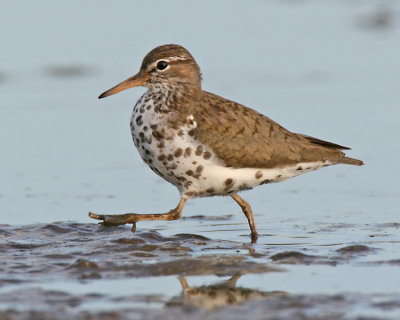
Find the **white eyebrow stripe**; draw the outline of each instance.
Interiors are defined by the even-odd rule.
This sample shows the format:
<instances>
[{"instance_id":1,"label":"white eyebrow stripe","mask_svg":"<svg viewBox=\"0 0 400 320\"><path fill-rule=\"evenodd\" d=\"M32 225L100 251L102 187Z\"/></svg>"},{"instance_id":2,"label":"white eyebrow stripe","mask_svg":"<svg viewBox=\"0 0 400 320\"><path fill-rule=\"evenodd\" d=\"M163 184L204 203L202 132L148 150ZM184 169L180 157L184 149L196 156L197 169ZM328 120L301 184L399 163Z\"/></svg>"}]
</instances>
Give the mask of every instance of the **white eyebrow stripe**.
<instances>
[{"instance_id":1,"label":"white eyebrow stripe","mask_svg":"<svg viewBox=\"0 0 400 320\"><path fill-rule=\"evenodd\" d=\"M163 61L171 62L174 61L180 61L187 60L187 58L186 57L176 56L171 56L173 57L162 58L157 60L154 64L157 65L158 62Z\"/></svg>"},{"instance_id":2,"label":"white eyebrow stripe","mask_svg":"<svg viewBox=\"0 0 400 320\"><path fill-rule=\"evenodd\" d=\"M186 57L178 56L171 56L173 57L163 58L159 59L152 63L149 69L151 69L156 68L157 64L161 61L171 62L176 61L183 61L188 59ZM169 66L165 69L161 71L164 71L169 68Z\"/></svg>"},{"instance_id":3,"label":"white eyebrow stripe","mask_svg":"<svg viewBox=\"0 0 400 320\"><path fill-rule=\"evenodd\" d=\"M168 60L171 61L179 61L188 60L186 59L188 58L179 56L175 56L173 57L169 57Z\"/></svg>"}]
</instances>

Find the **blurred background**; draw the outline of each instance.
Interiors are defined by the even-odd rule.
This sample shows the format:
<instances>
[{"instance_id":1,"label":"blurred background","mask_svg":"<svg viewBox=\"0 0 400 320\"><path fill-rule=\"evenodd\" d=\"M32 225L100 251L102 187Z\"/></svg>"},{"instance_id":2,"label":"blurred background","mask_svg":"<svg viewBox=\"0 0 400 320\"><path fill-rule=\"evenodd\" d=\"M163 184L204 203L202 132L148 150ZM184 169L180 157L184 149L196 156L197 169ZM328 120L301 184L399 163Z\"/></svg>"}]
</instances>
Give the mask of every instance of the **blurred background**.
<instances>
[{"instance_id":1,"label":"blurred background","mask_svg":"<svg viewBox=\"0 0 400 320\"><path fill-rule=\"evenodd\" d=\"M152 173L141 160L131 141L129 123L130 111L145 88L129 90L103 100L96 100L99 94L137 72L144 56L155 46L168 43L181 44L192 53L202 70L204 89L258 110L291 130L352 147L349 156L364 160L367 165L362 168L335 166L296 178L281 184L265 186L242 195L251 203L260 224L277 216L300 220L305 216L323 216L335 220L343 213L354 213L350 219L392 221L397 217L400 197L398 165L400 128L398 123L400 99L399 81L400 73L400 5L399 1L365 0L319 1L315 0L257 1L86 1L9 1L2 4L0 14L0 151L0 215L2 224L26 224L69 220L89 223L88 210L103 213L144 212L163 212L175 206L179 198L177 190ZM229 198L191 200L183 215L200 214L209 215L234 214L236 221L245 222L240 210Z\"/></svg>"}]
</instances>

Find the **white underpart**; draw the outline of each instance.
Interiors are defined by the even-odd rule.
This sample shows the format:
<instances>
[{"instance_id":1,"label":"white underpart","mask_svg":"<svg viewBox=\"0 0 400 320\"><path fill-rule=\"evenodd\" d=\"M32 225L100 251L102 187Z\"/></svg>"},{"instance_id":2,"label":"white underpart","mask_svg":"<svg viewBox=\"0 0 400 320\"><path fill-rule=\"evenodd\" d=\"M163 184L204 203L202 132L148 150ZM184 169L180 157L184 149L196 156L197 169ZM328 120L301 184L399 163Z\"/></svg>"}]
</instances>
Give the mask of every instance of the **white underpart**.
<instances>
[{"instance_id":1,"label":"white underpart","mask_svg":"<svg viewBox=\"0 0 400 320\"><path fill-rule=\"evenodd\" d=\"M267 169L263 168L238 168L226 167L223 161L216 156L211 149L202 145L190 136L189 132L197 127L197 123L193 115L189 114L185 125L176 131L167 128L166 123L170 113L154 113L154 106L142 113L138 111L144 105L143 100L147 93L138 101L131 118L134 129L132 133L135 144L142 158L156 173L169 182L178 187L179 191L186 197L220 195L246 190L265 183L280 182L304 173L332 164L328 161L324 161L301 163L288 167ZM140 139L139 133L144 132L146 139L152 136L152 131L149 127L153 124L157 124L158 130L165 129L165 136L171 139L163 139L164 145L163 149L158 147L160 141L152 137L150 143L137 143L135 139ZM168 155L174 155L179 148L183 152L180 156L167 160ZM136 126L136 118L139 114L144 125ZM185 156L185 150L191 149L190 156ZM179 177L184 177L187 183L180 181ZM200 175L195 171L201 167ZM144 126L148 127L147 131L142 130ZM200 146L201 152L195 153ZM144 107L152 103L151 99ZM175 164L176 168L171 169Z\"/></svg>"}]
</instances>

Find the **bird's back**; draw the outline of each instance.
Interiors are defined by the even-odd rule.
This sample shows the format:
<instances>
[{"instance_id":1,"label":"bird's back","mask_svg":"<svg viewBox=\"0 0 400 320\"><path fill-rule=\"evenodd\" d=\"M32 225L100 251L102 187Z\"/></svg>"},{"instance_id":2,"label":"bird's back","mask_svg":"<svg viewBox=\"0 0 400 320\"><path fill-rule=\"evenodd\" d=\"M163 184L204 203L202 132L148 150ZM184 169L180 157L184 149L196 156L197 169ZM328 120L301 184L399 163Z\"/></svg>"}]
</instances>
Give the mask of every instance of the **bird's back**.
<instances>
[{"instance_id":1,"label":"bird's back","mask_svg":"<svg viewBox=\"0 0 400 320\"><path fill-rule=\"evenodd\" d=\"M315 138L300 134L292 133L272 120L254 110L203 90L199 104L193 107L192 113L197 123L197 127L194 131L194 138L202 143L209 145L219 158L224 161L226 165L235 168L273 168L307 162L323 161L327 160L332 164L342 163L356 165L363 165L362 161L346 157L340 150L349 148Z\"/></svg>"}]
</instances>

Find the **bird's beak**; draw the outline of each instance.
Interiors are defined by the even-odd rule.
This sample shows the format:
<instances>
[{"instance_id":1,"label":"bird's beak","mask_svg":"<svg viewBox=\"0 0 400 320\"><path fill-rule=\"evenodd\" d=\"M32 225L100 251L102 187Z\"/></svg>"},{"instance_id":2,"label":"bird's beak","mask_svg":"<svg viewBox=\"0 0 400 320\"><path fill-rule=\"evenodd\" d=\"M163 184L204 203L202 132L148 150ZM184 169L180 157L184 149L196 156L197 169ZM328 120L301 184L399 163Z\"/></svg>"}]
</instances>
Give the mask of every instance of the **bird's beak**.
<instances>
[{"instance_id":1,"label":"bird's beak","mask_svg":"<svg viewBox=\"0 0 400 320\"><path fill-rule=\"evenodd\" d=\"M139 73L132 77L122 82L110 89L102 93L98 98L100 99L112 95L129 88L138 86L142 86L145 84L146 80L142 72L140 71Z\"/></svg>"}]
</instances>

